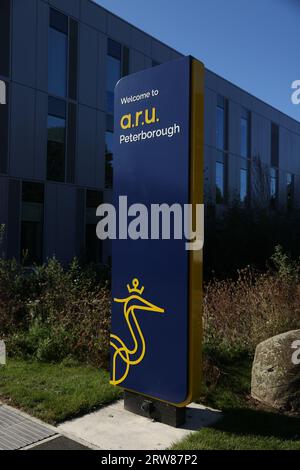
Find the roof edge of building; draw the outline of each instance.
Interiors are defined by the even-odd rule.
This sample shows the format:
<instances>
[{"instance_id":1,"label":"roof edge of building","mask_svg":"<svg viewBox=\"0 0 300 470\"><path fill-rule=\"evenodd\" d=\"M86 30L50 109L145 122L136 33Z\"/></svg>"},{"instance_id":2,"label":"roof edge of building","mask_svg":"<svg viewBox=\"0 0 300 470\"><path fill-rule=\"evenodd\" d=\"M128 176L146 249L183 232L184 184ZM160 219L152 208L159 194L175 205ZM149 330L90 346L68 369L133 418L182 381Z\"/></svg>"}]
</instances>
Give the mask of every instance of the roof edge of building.
<instances>
[{"instance_id":1,"label":"roof edge of building","mask_svg":"<svg viewBox=\"0 0 300 470\"><path fill-rule=\"evenodd\" d=\"M298 120L289 115L275 107L271 104L256 96L246 90L242 88L238 85L223 77L217 73L205 67L207 71L213 74L218 78L225 81L247 95L265 105L271 108L285 117L296 123L298 125L300 125L300 118L298 122ZM104 10L108 13L112 15L130 26L138 30L142 33L147 35L152 39L158 42L169 49L170 49L177 54L184 57L184 54L173 47L158 39L151 34L146 32L140 28L121 17L104 7L94 0L86 0L94 3L98 7ZM196 59L201 60L196 57Z\"/></svg>"}]
</instances>

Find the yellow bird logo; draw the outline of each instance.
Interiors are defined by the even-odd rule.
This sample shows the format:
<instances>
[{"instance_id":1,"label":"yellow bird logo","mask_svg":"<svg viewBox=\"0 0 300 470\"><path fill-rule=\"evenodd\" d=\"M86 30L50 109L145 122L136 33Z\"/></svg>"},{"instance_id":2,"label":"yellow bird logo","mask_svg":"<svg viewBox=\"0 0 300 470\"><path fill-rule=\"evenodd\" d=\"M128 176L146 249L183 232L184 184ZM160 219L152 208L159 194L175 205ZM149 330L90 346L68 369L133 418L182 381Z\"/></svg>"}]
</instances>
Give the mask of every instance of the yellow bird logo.
<instances>
[{"instance_id":1,"label":"yellow bird logo","mask_svg":"<svg viewBox=\"0 0 300 470\"><path fill-rule=\"evenodd\" d=\"M152 312L163 313L164 309L160 308L146 300L142 296L144 291L144 287L139 288L139 280L135 278L132 282L132 288L127 284L127 288L130 295L123 299L114 298L114 302L123 304L123 314L133 340L133 344L131 348L127 347L120 337L112 333L110 337L111 338L110 345L115 351L112 360L112 378L110 382L113 385L119 385L125 380L128 375L131 366L135 366L141 363L146 353L146 347L145 340L136 316L136 311L140 310ZM124 365L125 363L125 371L117 377L117 363L120 359Z\"/></svg>"}]
</instances>

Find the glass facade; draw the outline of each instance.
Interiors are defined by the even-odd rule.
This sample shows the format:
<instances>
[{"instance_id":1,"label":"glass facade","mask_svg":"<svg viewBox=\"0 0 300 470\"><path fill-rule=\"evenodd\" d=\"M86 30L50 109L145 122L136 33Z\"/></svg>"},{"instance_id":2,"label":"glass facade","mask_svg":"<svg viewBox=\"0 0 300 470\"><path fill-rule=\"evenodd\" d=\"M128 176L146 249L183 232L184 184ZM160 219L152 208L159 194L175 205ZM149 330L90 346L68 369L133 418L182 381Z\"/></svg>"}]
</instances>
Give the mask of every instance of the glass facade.
<instances>
[{"instance_id":1,"label":"glass facade","mask_svg":"<svg viewBox=\"0 0 300 470\"><path fill-rule=\"evenodd\" d=\"M218 95L217 99L216 120L216 147L219 151L217 156L216 169L216 177L215 181L216 187L216 204L222 204L225 202L226 192L227 171L228 151L228 103L227 99L222 96Z\"/></svg>"},{"instance_id":2,"label":"glass facade","mask_svg":"<svg viewBox=\"0 0 300 470\"><path fill-rule=\"evenodd\" d=\"M0 75L5 77L9 77L10 73L10 66L11 44L11 16L12 4L11 0L0 0L0 42L1 46L0 61Z\"/></svg>"},{"instance_id":3,"label":"glass facade","mask_svg":"<svg viewBox=\"0 0 300 470\"><path fill-rule=\"evenodd\" d=\"M48 90L50 94L61 97L66 97L67 93L67 73L68 51L68 35L51 27L49 29L48 75Z\"/></svg>"},{"instance_id":4,"label":"glass facade","mask_svg":"<svg viewBox=\"0 0 300 470\"><path fill-rule=\"evenodd\" d=\"M242 112L242 116L240 122L240 154L241 158L240 179L240 190L239 199L242 204L246 204L249 196L249 192L250 184L249 180L250 174L251 145L251 128L250 130L251 122L251 115L247 110L243 109Z\"/></svg>"},{"instance_id":5,"label":"glass facade","mask_svg":"<svg viewBox=\"0 0 300 470\"><path fill-rule=\"evenodd\" d=\"M278 168L279 166L279 127L277 124L273 123L271 125L271 166L274 167Z\"/></svg>"},{"instance_id":6,"label":"glass facade","mask_svg":"<svg viewBox=\"0 0 300 470\"><path fill-rule=\"evenodd\" d=\"M287 200L287 208L289 209L293 209L294 203L294 174L290 173L287 173L286 178L286 182Z\"/></svg>"},{"instance_id":7,"label":"glass facade","mask_svg":"<svg viewBox=\"0 0 300 470\"><path fill-rule=\"evenodd\" d=\"M228 99L218 94L217 100L216 121L216 146L218 150L228 151Z\"/></svg>"},{"instance_id":8,"label":"glass facade","mask_svg":"<svg viewBox=\"0 0 300 470\"><path fill-rule=\"evenodd\" d=\"M114 90L117 83L121 78L129 74L129 69L130 53L129 48L120 44L112 39L108 38L107 47L107 62L106 85L106 109L107 113L112 115L114 112Z\"/></svg>"},{"instance_id":9,"label":"glass facade","mask_svg":"<svg viewBox=\"0 0 300 470\"><path fill-rule=\"evenodd\" d=\"M121 45L114 41L108 38L107 68L106 94L107 98L106 109L107 113L112 114L114 113L114 90L117 83L122 76L122 50Z\"/></svg>"},{"instance_id":10,"label":"glass facade","mask_svg":"<svg viewBox=\"0 0 300 470\"><path fill-rule=\"evenodd\" d=\"M114 89L117 83L121 77L121 61L113 57L109 56L107 58L107 112L113 115L114 111Z\"/></svg>"},{"instance_id":11,"label":"glass facade","mask_svg":"<svg viewBox=\"0 0 300 470\"><path fill-rule=\"evenodd\" d=\"M276 168L270 168L270 196L271 206L274 207L276 206L278 193L278 173Z\"/></svg>"},{"instance_id":12,"label":"glass facade","mask_svg":"<svg viewBox=\"0 0 300 470\"><path fill-rule=\"evenodd\" d=\"M10 99L9 94L9 84L5 82L6 88L6 105L0 104L0 173L7 173L8 167L8 149L9 137L8 139L9 133L9 103Z\"/></svg>"},{"instance_id":13,"label":"glass facade","mask_svg":"<svg viewBox=\"0 0 300 470\"><path fill-rule=\"evenodd\" d=\"M105 187L109 189L110 188L112 188L113 182L113 132L107 131L106 130L105 139Z\"/></svg>"},{"instance_id":14,"label":"glass facade","mask_svg":"<svg viewBox=\"0 0 300 470\"><path fill-rule=\"evenodd\" d=\"M248 192L248 173L247 169L243 168L241 169L240 170L240 202L244 204L245 203L246 203Z\"/></svg>"},{"instance_id":15,"label":"glass facade","mask_svg":"<svg viewBox=\"0 0 300 470\"><path fill-rule=\"evenodd\" d=\"M3 183L3 200L1 217L6 221L6 187L4 182L19 181L19 194L14 199L10 192L7 197L19 210L9 210L9 214L15 214L15 221L10 221L10 234L15 233L16 241L9 241L8 254L18 257L21 250L29 253L29 261L40 260L43 252L42 239L42 229L43 199L35 201L28 195L32 189L37 193L41 190L32 183L21 183L23 179L51 181L49 188L57 191L57 206L64 196L72 199L81 218L75 228L81 231L80 249L86 249L88 258L92 260L97 252L95 234L94 206L90 201L90 189L112 189L114 173L113 134L114 88L119 79L129 72L130 51L124 44L107 37L101 25L90 19L90 7L82 3L82 22L75 9L66 6L67 2L46 2L36 20L35 41L41 41L38 52L40 63L36 84L41 92L30 101L31 93L20 92L16 89L14 94L10 83L22 65L21 54L22 45L16 43L19 35L17 30L22 23L22 9L16 8L11 19L13 4L10 0L0 0L0 31L2 50L0 57L0 78L6 81L8 106L0 106L0 172ZM212 78L207 72L207 80L212 98L217 97L209 119L206 143L209 157L207 175L208 189L213 198L212 203L223 204L231 201L231 195L242 203L250 203L256 189L254 156L262 157L264 173L263 188L264 203L279 206L279 202L290 209L298 206L298 177L295 159L299 131L296 124L286 118L281 122L278 113L266 105L261 106L255 98L248 99L246 94L241 90L234 103L220 95L234 96L233 86L219 78ZM159 66L150 51L140 55L133 50L132 72L141 67ZM126 43L131 42L133 26L127 27L124 22L122 35L110 28L110 33ZM21 139L25 131L22 126L22 118L37 120L28 127L34 134L28 139ZM32 74L28 71L24 76L24 87L31 85L34 96L36 87L30 78ZM45 254L60 244L54 233ZM75 189L82 192L81 210L73 193ZM152 54L159 58L165 49L157 44ZM285 152L282 156L289 166L280 169L280 149ZM78 59L89 53L93 54L92 62ZM260 113L267 128L267 136L260 126ZM53 201L47 199L47 214L51 214ZM98 74L94 81L86 79L85 73ZM22 117L22 102L27 102L29 108ZM42 92L49 90L49 109ZM14 44L14 62L11 61L11 44ZM30 68L34 60L34 55L28 56ZM90 84L91 90L85 93L85 84ZM244 108L247 102L254 116ZM89 36L93 43L90 49L87 43ZM12 107L10 100L10 92L15 99ZM79 250L77 241L74 245L74 253ZM285 130L275 123L284 122ZM46 124L47 128L47 155L45 139ZM25 155L22 164L19 154ZM251 149L251 135L255 144ZM91 215L85 220L86 210ZM19 196L23 184L23 197ZM85 8L89 8L88 12L83 14ZM67 183L61 190L61 183ZM54 3L61 11L55 10ZM78 217L77 212L72 220Z\"/></svg>"},{"instance_id":16,"label":"glass facade","mask_svg":"<svg viewBox=\"0 0 300 470\"><path fill-rule=\"evenodd\" d=\"M22 201L21 224L21 259L25 265L31 265L34 263L42 263L43 259L43 232L44 210L44 185L40 183L23 182L22 187Z\"/></svg>"},{"instance_id":17,"label":"glass facade","mask_svg":"<svg viewBox=\"0 0 300 470\"><path fill-rule=\"evenodd\" d=\"M245 158L249 158L250 156L250 121L248 116L246 117L242 117L241 120L241 127L240 134L241 142L240 151L240 155Z\"/></svg>"},{"instance_id":18,"label":"glass facade","mask_svg":"<svg viewBox=\"0 0 300 470\"><path fill-rule=\"evenodd\" d=\"M216 145L217 149L221 150L225 150L224 146L225 140L225 111L223 107L217 106L217 114L216 119L217 117L216 126Z\"/></svg>"},{"instance_id":19,"label":"glass facade","mask_svg":"<svg viewBox=\"0 0 300 470\"><path fill-rule=\"evenodd\" d=\"M225 180L224 175L224 164L220 162L216 162L216 204L220 204L224 203L225 185L224 180Z\"/></svg>"},{"instance_id":20,"label":"glass facade","mask_svg":"<svg viewBox=\"0 0 300 470\"><path fill-rule=\"evenodd\" d=\"M48 134L47 157L47 180L58 181L63 182L65 179L65 152L66 120L62 118L50 115L48 115Z\"/></svg>"}]
</instances>

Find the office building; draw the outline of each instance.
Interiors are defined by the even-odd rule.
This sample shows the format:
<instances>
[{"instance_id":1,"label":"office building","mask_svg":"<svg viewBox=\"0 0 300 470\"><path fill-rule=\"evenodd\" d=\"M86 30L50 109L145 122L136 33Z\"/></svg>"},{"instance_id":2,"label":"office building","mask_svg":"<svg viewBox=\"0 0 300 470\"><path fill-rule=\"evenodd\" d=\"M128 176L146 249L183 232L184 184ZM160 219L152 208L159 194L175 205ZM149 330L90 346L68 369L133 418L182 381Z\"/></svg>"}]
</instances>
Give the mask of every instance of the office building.
<instances>
[{"instance_id":1,"label":"office building","mask_svg":"<svg viewBox=\"0 0 300 470\"><path fill-rule=\"evenodd\" d=\"M109 258L109 244L101 244L95 237L96 220L95 209L104 200L109 200L113 181L113 154L112 150L114 86L121 77L181 57L181 54L89 0L0 0L0 79L6 83L7 105L0 105L0 198L1 252L8 258L14 257L19 260L27 253L27 262L41 262L54 255L65 264L75 255L106 263ZM300 208L300 123L287 116L208 70L207 69L205 89L205 191L206 201L223 209L236 198L243 204L251 203L257 183L254 179L254 168L258 160L266 173L267 195L271 207L285 209Z\"/></svg>"}]
</instances>

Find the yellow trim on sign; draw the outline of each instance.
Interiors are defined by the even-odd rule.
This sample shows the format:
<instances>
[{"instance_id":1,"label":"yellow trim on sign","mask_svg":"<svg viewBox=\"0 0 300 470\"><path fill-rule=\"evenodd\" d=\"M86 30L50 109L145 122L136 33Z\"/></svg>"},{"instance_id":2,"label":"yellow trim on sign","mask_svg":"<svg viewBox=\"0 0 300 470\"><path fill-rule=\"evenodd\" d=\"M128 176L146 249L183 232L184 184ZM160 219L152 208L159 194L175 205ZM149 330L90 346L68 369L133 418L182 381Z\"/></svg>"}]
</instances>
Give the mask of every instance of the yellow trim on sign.
<instances>
[{"instance_id":1,"label":"yellow trim on sign","mask_svg":"<svg viewBox=\"0 0 300 470\"><path fill-rule=\"evenodd\" d=\"M203 293L202 289L203 277L203 249L194 251L192 249L189 254L189 392L188 396L184 402L175 406L181 407L186 406L200 396L202 377L202 327ZM190 139L190 202L193 206L193 221L195 221L195 210L196 204L204 204L204 89L205 69L203 63L193 58L191 60L191 108Z\"/></svg>"}]
</instances>

